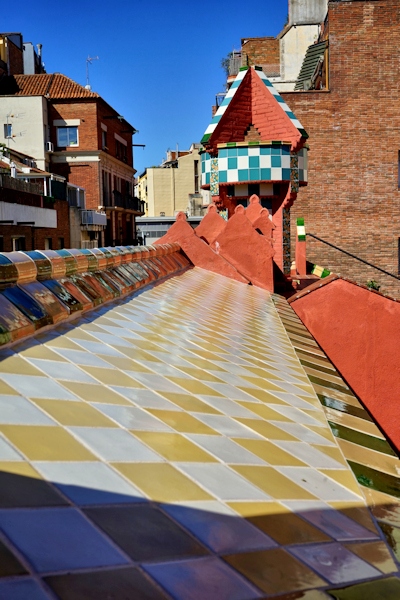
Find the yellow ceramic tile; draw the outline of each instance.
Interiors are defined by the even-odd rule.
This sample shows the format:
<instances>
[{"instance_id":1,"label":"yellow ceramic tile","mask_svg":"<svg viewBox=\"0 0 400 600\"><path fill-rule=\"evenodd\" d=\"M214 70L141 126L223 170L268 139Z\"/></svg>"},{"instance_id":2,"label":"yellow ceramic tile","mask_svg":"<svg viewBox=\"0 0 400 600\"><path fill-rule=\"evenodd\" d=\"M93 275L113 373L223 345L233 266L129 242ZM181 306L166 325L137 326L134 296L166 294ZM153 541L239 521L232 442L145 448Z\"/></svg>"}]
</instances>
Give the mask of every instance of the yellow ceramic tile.
<instances>
[{"instance_id":1,"label":"yellow ceramic tile","mask_svg":"<svg viewBox=\"0 0 400 600\"><path fill-rule=\"evenodd\" d=\"M184 357L186 361L201 369L215 371L222 373L228 372L219 365L214 364L211 362L207 360L190 356L189 355L185 355Z\"/></svg>"},{"instance_id":2,"label":"yellow ceramic tile","mask_svg":"<svg viewBox=\"0 0 400 600\"><path fill-rule=\"evenodd\" d=\"M0 394L11 395L19 395L17 391L0 379Z\"/></svg>"},{"instance_id":3,"label":"yellow ceramic tile","mask_svg":"<svg viewBox=\"0 0 400 600\"><path fill-rule=\"evenodd\" d=\"M292 454L290 454L271 442L266 440L240 439L233 438L234 441L253 453L270 464L276 466L308 466Z\"/></svg>"},{"instance_id":4,"label":"yellow ceramic tile","mask_svg":"<svg viewBox=\"0 0 400 600\"><path fill-rule=\"evenodd\" d=\"M101 413L90 405L85 402L77 402L54 400L36 399L35 403L52 417L63 425L70 426L110 427L117 427L116 423L106 417Z\"/></svg>"},{"instance_id":5,"label":"yellow ceramic tile","mask_svg":"<svg viewBox=\"0 0 400 600\"><path fill-rule=\"evenodd\" d=\"M98 342L98 339L92 336L88 333L83 331L84 330L80 327L75 326L71 331L70 331L65 334L64 335L69 338L74 339L88 341L94 342Z\"/></svg>"},{"instance_id":6,"label":"yellow ceramic tile","mask_svg":"<svg viewBox=\"0 0 400 600\"><path fill-rule=\"evenodd\" d=\"M63 381L63 385L77 396L82 399L89 402L96 402L110 404L116 404L128 406L132 406L132 403L127 400L121 395L106 387L100 384L89 384L77 382L71 382Z\"/></svg>"},{"instance_id":7,"label":"yellow ceramic tile","mask_svg":"<svg viewBox=\"0 0 400 600\"><path fill-rule=\"evenodd\" d=\"M247 518L250 522L271 537L281 545L286 545L332 541L331 538L297 515L288 511L283 510L280 513L278 508L276 512L259 515Z\"/></svg>"},{"instance_id":8,"label":"yellow ceramic tile","mask_svg":"<svg viewBox=\"0 0 400 600\"><path fill-rule=\"evenodd\" d=\"M68 361L52 350L48 347L43 345L32 346L23 350L20 354L26 357L32 358L53 360L61 362L68 362Z\"/></svg>"},{"instance_id":9,"label":"yellow ceramic tile","mask_svg":"<svg viewBox=\"0 0 400 600\"><path fill-rule=\"evenodd\" d=\"M346 394L333 389L329 389L321 386L313 382L313 386L315 393L327 396L331 398L338 399L351 405L360 408L361 406L358 400L352 395Z\"/></svg>"},{"instance_id":10,"label":"yellow ceramic tile","mask_svg":"<svg viewBox=\"0 0 400 600\"><path fill-rule=\"evenodd\" d=\"M343 452L337 447L323 445L315 444L311 444L312 447L332 458L347 467L347 462L345 457L343 456Z\"/></svg>"},{"instance_id":11,"label":"yellow ceramic tile","mask_svg":"<svg viewBox=\"0 0 400 600\"><path fill-rule=\"evenodd\" d=\"M193 396L186 394L177 394L163 391L159 391L158 393L178 406L184 410L190 412L197 412L211 414L216 414L220 415L222 413L211 406Z\"/></svg>"},{"instance_id":12,"label":"yellow ceramic tile","mask_svg":"<svg viewBox=\"0 0 400 600\"><path fill-rule=\"evenodd\" d=\"M251 366L247 366L246 369L251 372L255 375L262 378L270 378L283 381L282 377L277 376L273 370L274 369L265 369L258 367Z\"/></svg>"},{"instance_id":13,"label":"yellow ceramic tile","mask_svg":"<svg viewBox=\"0 0 400 600\"><path fill-rule=\"evenodd\" d=\"M217 377L208 372L201 369L185 367L179 367L180 370L188 375L189 375L195 379L203 381L208 381L218 383L226 383L223 379Z\"/></svg>"},{"instance_id":14,"label":"yellow ceramic tile","mask_svg":"<svg viewBox=\"0 0 400 600\"><path fill-rule=\"evenodd\" d=\"M148 361L156 363L162 362L158 357L142 350L134 348L130 348L121 346L118 346L118 351L132 359L138 361ZM107 360L109 356L104 356L104 359ZM98 356L102 356L100 352Z\"/></svg>"},{"instance_id":15,"label":"yellow ceramic tile","mask_svg":"<svg viewBox=\"0 0 400 600\"><path fill-rule=\"evenodd\" d=\"M177 385L181 386L184 389L190 393L200 395L209 395L221 397L223 395L216 391L212 388L199 381L190 379L174 377L165 377L169 380Z\"/></svg>"},{"instance_id":16,"label":"yellow ceramic tile","mask_svg":"<svg viewBox=\"0 0 400 600\"><path fill-rule=\"evenodd\" d=\"M269 535L280 544L284 545L330 541L332 541L331 538L295 514L278 502L257 502L253 503L247 502L229 502L229 506L243 516L254 525Z\"/></svg>"},{"instance_id":17,"label":"yellow ceramic tile","mask_svg":"<svg viewBox=\"0 0 400 600\"><path fill-rule=\"evenodd\" d=\"M145 493L152 501L167 502L192 501L203 500L213 500L213 497L188 478L181 473L171 465L164 463L147 463L143 464L131 463L114 463L113 466L128 479Z\"/></svg>"},{"instance_id":18,"label":"yellow ceramic tile","mask_svg":"<svg viewBox=\"0 0 400 600\"><path fill-rule=\"evenodd\" d=\"M117 357L111 356L107 356L107 362L111 364L115 367L124 371L133 371L145 373L152 373L152 371L139 363L129 358Z\"/></svg>"},{"instance_id":19,"label":"yellow ceramic tile","mask_svg":"<svg viewBox=\"0 0 400 600\"><path fill-rule=\"evenodd\" d=\"M140 349L143 350L151 352L157 352L164 351L165 353L165 349L149 341L143 340L135 339L134 343L135 347Z\"/></svg>"},{"instance_id":20,"label":"yellow ceramic tile","mask_svg":"<svg viewBox=\"0 0 400 600\"><path fill-rule=\"evenodd\" d=\"M319 472L332 479L357 495L362 497L362 493L359 485L352 471L345 469L319 469Z\"/></svg>"},{"instance_id":21,"label":"yellow ceramic tile","mask_svg":"<svg viewBox=\"0 0 400 600\"><path fill-rule=\"evenodd\" d=\"M83 348L74 342L63 335L62 335L47 342L46 341L46 346L51 347L63 349L67 349L83 351Z\"/></svg>"},{"instance_id":22,"label":"yellow ceramic tile","mask_svg":"<svg viewBox=\"0 0 400 600\"><path fill-rule=\"evenodd\" d=\"M249 377L246 375L242 375L241 377L253 385L256 385L264 391L277 392L284 392L287 391L265 379L261 379L261 377Z\"/></svg>"},{"instance_id":23,"label":"yellow ceramic tile","mask_svg":"<svg viewBox=\"0 0 400 600\"><path fill-rule=\"evenodd\" d=\"M334 437L332 432L328 423L324 426L304 425L305 427L321 436L330 441L334 441L337 443L338 439Z\"/></svg>"},{"instance_id":24,"label":"yellow ceramic tile","mask_svg":"<svg viewBox=\"0 0 400 600\"><path fill-rule=\"evenodd\" d=\"M399 477L399 458L385 454L348 441L347 440L337 439L337 442L347 460L366 465L381 472L385 472L394 476Z\"/></svg>"},{"instance_id":25,"label":"yellow ceramic tile","mask_svg":"<svg viewBox=\"0 0 400 600\"><path fill-rule=\"evenodd\" d=\"M293 422L292 420L285 416L279 413L267 405L253 402L248 402L238 401L238 403L259 416L267 420Z\"/></svg>"},{"instance_id":26,"label":"yellow ceramic tile","mask_svg":"<svg viewBox=\"0 0 400 600\"><path fill-rule=\"evenodd\" d=\"M267 403L280 404L288 407L287 403L276 396L267 392L267 391L255 388L246 387L238 386L238 389L263 402Z\"/></svg>"},{"instance_id":27,"label":"yellow ceramic tile","mask_svg":"<svg viewBox=\"0 0 400 600\"><path fill-rule=\"evenodd\" d=\"M146 409L152 414L179 432L204 434L213 435L219 435L216 431L206 425L191 415L184 412L173 411L154 409Z\"/></svg>"},{"instance_id":28,"label":"yellow ceramic tile","mask_svg":"<svg viewBox=\"0 0 400 600\"><path fill-rule=\"evenodd\" d=\"M97 379L104 384L109 385L128 387L137 388L145 388L141 383L130 377L126 374L117 369L109 369L101 367L81 366L82 370L86 371L88 374Z\"/></svg>"},{"instance_id":29,"label":"yellow ceramic tile","mask_svg":"<svg viewBox=\"0 0 400 600\"><path fill-rule=\"evenodd\" d=\"M24 375L43 376L43 372L38 369L32 365L26 360L25 360L20 356L14 355L0 361L0 373L4 373Z\"/></svg>"},{"instance_id":30,"label":"yellow ceramic tile","mask_svg":"<svg viewBox=\"0 0 400 600\"><path fill-rule=\"evenodd\" d=\"M82 323L84 324L80 325L80 330L82 331L86 331L90 333L91 331L99 333L104 333L104 329L94 323Z\"/></svg>"},{"instance_id":31,"label":"yellow ceramic tile","mask_svg":"<svg viewBox=\"0 0 400 600\"><path fill-rule=\"evenodd\" d=\"M373 422L331 409L325 407L325 412L328 419L333 422L344 426L349 428L381 439L385 439L384 435L380 432L376 425Z\"/></svg>"},{"instance_id":32,"label":"yellow ceramic tile","mask_svg":"<svg viewBox=\"0 0 400 600\"><path fill-rule=\"evenodd\" d=\"M282 500L287 500L291 499L295 500L314 499L317 498L304 489L294 483L278 471L272 467L254 466L244 465L242 466L232 466L232 468L242 475L242 476L274 498Z\"/></svg>"},{"instance_id":33,"label":"yellow ceramic tile","mask_svg":"<svg viewBox=\"0 0 400 600\"><path fill-rule=\"evenodd\" d=\"M66 431L61 427L43 426L5 425L1 425L0 430L11 442L18 449L30 460L39 461L85 461L98 459Z\"/></svg>"},{"instance_id":34,"label":"yellow ceramic tile","mask_svg":"<svg viewBox=\"0 0 400 600\"><path fill-rule=\"evenodd\" d=\"M378 541L376 542L350 544L344 544L348 549L368 563L375 567L385 574L393 573L399 571L386 545L383 541Z\"/></svg>"},{"instance_id":35,"label":"yellow ceramic tile","mask_svg":"<svg viewBox=\"0 0 400 600\"><path fill-rule=\"evenodd\" d=\"M375 518L381 521L400 528L400 502L395 498L389 495L366 488L364 493L371 511Z\"/></svg>"},{"instance_id":36,"label":"yellow ceramic tile","mask_svg":"<svg viewBox=\"0 0 400 600\"><path fill-rule=\"evenodd\" d=\"M228 555L223 559L234 568L245 576L259 588L267 594L273 595L304 590L314 587L320 587L326 585L326 582L319 577L306 566L283 549L277 549Z\"/></svg>"},{"instance_id":37,"label":"yellow ceramic tile","mask_svg":"<svg viewBox=\"0 0 400 600\"><path fill-rule=\"evenodd\" d=\"M372 519L371 513L369 509L364 503L363 498L358 501L354 502L345 501L347 502L341 501L329 502L328 504L348 517L353 520L357 522L365 528L376 534L377 534L377 530L375 525Z\"/></svg>"},{"instance_id":38,"label":"yellow ceramic tile","mask_svg":"<svg viewBox=\"0 0 400 600\"><path fill-rule=\"evenodd\" d=\"M4 472L30 478L37 479L42 479L41 475L27 462L23 461L19 462L15 461L10 462L4 461L0 463L0 472Z\"/></svg>"},{"instance_id":39,"label":"yellow ceramic tile","mask_svg":"<svg viewBox=\"0 0 400 600\"><path fill-rule=\"evenodd\" d=\"M325 381L337 384L346 387L346 385L342 378L338 374L334 372L328 373L319 369L308 366L304 366L304 369L307 374L323 379Z\"/></svg>"},{"instance_id":40,"label":"yellow ceramic tile","mask_svg":"<svg viewBox=\"0 0 400 600\"><path fill-rule=\"evenodd\" d=\"M247 519L266 516L272 516L276 514L290 513L291 511L280 503L275 501L250 502L240 501L226 502L230 507L234 510Z\"/></svg>"},{"instance_id":41,"label":"yellow ceramic tile","mask_svg":"<svg viewBox=\"0 0 400 600\"><path fill-rule=\"evenodd\" d=\"M260 419L240 418L236 418L237 421L250 428L266 438L272 440L299 441L297 438L289 434L279 427Z\"/></svg>"},{"instance_id":42,"label":"yellow ceramic tile","mask_svg":"<svg viewBox=\"0 0 400 600\"><path fill-rule=\"evenodd\" d=\"M154 450L168 460L178 462L218 462L215 458L191 442L183 436L179 434L159 432L154 432L132 431L136 436Z\"/></svg>"},{"instance_id":43,"label":"yellow ceramic tile","mask_svg":"<svg viewBox=\"0 0 400 600\"><path fill-rule=\"evenodd\" d=\"M191 352L197 356L201 358L203 358L212 362L218 361L221 362L227 362L227 359L226 359L215 353L200 349L198 350L191 349Z\"/></svg>"}]
</instances>

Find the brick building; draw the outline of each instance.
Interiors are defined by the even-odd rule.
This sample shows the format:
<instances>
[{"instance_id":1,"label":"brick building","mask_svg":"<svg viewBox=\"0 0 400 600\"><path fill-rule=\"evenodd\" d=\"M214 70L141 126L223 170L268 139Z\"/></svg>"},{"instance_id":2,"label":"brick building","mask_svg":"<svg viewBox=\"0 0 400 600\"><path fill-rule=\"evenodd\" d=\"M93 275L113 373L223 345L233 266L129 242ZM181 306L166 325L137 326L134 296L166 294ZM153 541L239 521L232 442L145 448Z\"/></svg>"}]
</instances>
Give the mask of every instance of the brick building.
<instances>
[{"instance_id":1,"label":"brick building","mask_svg":"<svg viewBox=\"0 0 400 600\"><path fill-rule=\"evenodd\" d=\"M297 26L299 3L289 0L289 22L277 37L280 45L280 78L271 80L309 134L311 151L309 155L308 186L301 190L291 212L291 229L293 238L296 217L304 217L307 231L357 257L395 275L400 275L400 221L399 146L400 114L398 103L400 89L398 40L400 33L400 10L398 0L331 1L324 9L324 3L307 2L302 5L303 14L302 27L313 34L314 40L308 48L298 49L296 82L285 80L284 64L290 64L291 55L287 56L283 39L290 39ZM310 261L363 283L372 279L378 282L383 290L400 297L400 282L308 235L307 240L307 257ZM268 38L250 38L242 40L242 61L250 65L260 62L265 72L271 71L277 55L272 55L273 42ZM319 23L306 25L326 13ZM315 13L307 11L308 5L318 9Z\"/></svg>"},{"instance_id":2,"label":"brick building","mask_svg":"<svg viewBox=\"0 0 400 600\"><path fill-rule=\"evenodd\" d=\"M15 97L43 97L47 99L48 107L48 141L47 146L51 171L63 176L71 183L86 190L86 210L92 211L92 222L86 227L89 239L84 241L84 245L109 245L134 243L135 235L135 216L143 214L142 205L133 195L134 174L132 148L132 139L135 129L96 93L74 82L63 74L38 74L36 75L15 75L14 79L18 87ZM107 221L101 215L102 210L106 212Z\"/></svg>"},{"instance_id":3,"label":"brick building","mask_svg":"<svg viewBox=\"0 0 400 600\"><path fill-rule=\"evenodd\" d=\"M399 180L400 114L398 99L400 94L398 41L400 34L400 9L398 0L363 0L356 2L330 2L324 36L329 44L329 89L284 94L285 100L307 128L312 142L309 165L309 186L301 191L292 212L292 217L303 216L309 232L395 275L399 275L400 201ZM382 288L400 297L400 282L308 236L307 251L309 260L364 283L371 279L377 280Z\"/></svg>"}]
</instances>

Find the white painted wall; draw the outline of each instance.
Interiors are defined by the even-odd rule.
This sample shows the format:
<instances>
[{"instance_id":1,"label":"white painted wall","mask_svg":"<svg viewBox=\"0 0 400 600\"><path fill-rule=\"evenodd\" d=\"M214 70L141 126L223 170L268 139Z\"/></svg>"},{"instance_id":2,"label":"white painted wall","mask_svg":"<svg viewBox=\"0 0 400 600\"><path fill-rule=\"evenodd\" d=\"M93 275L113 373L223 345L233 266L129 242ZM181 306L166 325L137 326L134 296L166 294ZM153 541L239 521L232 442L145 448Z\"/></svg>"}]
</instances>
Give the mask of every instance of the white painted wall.
<instances>
[{"instance_id":1,"label":"white painted wall","mask_svg":"<svg viewBox=\"0 0 400 600\"><path fill-rule=\"evenodd\" d=\"M47 100L41 96L0 96L0 142L17 151L28 155L34 158L39 169L47 170L49 160L45 150L45 142L48 141L48 117ZM7 122L7 115L9 115L8 121L12 126L12 138L7 140L4 136L4 126Z\"/></svg>"},{"instance_id":2,"label":"white painted wall","mask_svg":"<svg viewBox=\"0 0 400 600\"><path fill-rule=\"evenodd\" d=\"M281 74L281 81L274 84L278 91L290 91L294 90L294 86L299 73L308 47L318 39L320 25L301 25L292 27L280 38Z\"/></svg>"},{"instance_id":3,"label":"white painted wall","mask_svg":"<svg viewBox=\"0 0 400 600\"><path fill-rule=\"evenodd\" d=\"M40 208L0 201L0 221L8 221L12 220L15 226L19 222L34 222L36 227L57 228L57 211L53 209Z\"/></svg>"}]
</instances>

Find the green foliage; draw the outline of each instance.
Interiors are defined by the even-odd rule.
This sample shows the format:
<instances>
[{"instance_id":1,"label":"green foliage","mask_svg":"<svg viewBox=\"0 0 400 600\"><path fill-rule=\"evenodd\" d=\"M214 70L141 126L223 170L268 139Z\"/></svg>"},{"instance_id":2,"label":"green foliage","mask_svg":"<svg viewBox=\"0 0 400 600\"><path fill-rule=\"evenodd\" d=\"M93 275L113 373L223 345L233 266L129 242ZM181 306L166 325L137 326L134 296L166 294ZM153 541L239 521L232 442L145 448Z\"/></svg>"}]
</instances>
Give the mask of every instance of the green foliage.
<instances>
[{"instance_id":1,"label":"green foliage","mask_svg":"<svg viewBox=\"0 0 400 600\"><path fill-rule=\"evenodd\" d=\"M231 55L233 53L228 53L228 55L221 60L221 66L225 72L227 77L229 76L229 70Z\"/></svg>"},{"instance_id":2,"label":"green foliage","mask_svg":"<svg viewBox=\"0 0 400 600\"><path fill-rule=\"evenodd\" d=\"M371 279L366 282L366 284L368 288L374 290L379 291L380 287L381 287L379 283L374 280Z\"/></svg>"}]
</instances>

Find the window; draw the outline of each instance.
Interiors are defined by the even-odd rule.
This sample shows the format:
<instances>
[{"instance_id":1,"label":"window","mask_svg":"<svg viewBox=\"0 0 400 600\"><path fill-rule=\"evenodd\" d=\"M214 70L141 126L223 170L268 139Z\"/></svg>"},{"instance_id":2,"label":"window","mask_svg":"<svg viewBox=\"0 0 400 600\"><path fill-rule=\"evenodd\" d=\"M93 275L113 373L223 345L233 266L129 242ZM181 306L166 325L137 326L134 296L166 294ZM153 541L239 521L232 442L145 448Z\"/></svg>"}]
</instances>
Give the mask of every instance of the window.
<instances>
[{"instance_id":1,"label":"window","mask_svg":"<svg viewBox=\"0 0 400 600\"><path fill-rule=\"evenodd\" d=\"M4 138L11 138L12 136L12 124L4 124Z\"/></svg>"},{"instance_id":2,"label":"window","mask_svg":"<svg viewBox=\"0 0 400 600\"><path fill-rule=\"evenodd\" d=\"M197 193L199 192L199 162L198 160L194 160L194 192Z\"/></svg>"},{"instance_id":3,"label":"window","mask_svg":"<svg viewBox=\"0 0 400 600\"><path fill-rule=\"evenodd\" d=\"M52 238L46 237L48 238L44 238L44 242L45 250L51 250L52 248Z\"/></svg>"},{"instance_id":4,"label":"window","mask_svg":"<svg viewBox=\"0 0 400 600\"><path fill-rule=\"evenodd\" d=\"M63 237L59 237L58 240L58 249L63 249L64 247L64 239Z\"/></svg>"},{"instance_id":5,"label":"window","mask_svg":"<svg viewBox=\"0 0 400 600\"><path fill-rule=\"evenodd\" d=\"M259 184L248 184L248 194L250 198L254 194L258 196L260 195L260 188Z\"/></svg>"},{"instance_id":6,"label":"window","mask_svg":"<svg viewBox=\"0 0 400 600\"><path fill-rule=\"evenodd\" d=\"M18 237L13 237L12 240L12 247L13 251L23 251L26 249L25 240L25 236L20 236Z\"/></svg>"},{"instance_id":7,"label":"window","mask_svg":"<svg viewBox=\"0 0 400 600\"><path fill-rule=\"evenodd\" d=\"M127 146L126 146L117 140L116 141L116 158L122 160L123 162L127 162Z\"/></svg>"},{"instance_id":8,"label":"window","mask_svg":"<svg viewBox=\"0 0 400 600\"><path fill-rule=\"evenodd\" d=\"M66 126L64 127L57 127L57 145L60 147L77 146L79 145L78 140L78 126Z\"/></svg>"},{"instance_id":9,"label":"window","mask_svg":"<svg viewBox=\"0 0 400 600\"><path fill-rule=\"evenodd\" d=\"M107 132L103 130L101 133L102 133L102 149L108 149L107 144Z\"/></svg>"}]
</instances>

